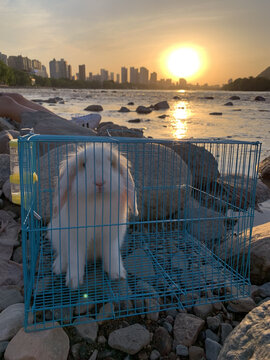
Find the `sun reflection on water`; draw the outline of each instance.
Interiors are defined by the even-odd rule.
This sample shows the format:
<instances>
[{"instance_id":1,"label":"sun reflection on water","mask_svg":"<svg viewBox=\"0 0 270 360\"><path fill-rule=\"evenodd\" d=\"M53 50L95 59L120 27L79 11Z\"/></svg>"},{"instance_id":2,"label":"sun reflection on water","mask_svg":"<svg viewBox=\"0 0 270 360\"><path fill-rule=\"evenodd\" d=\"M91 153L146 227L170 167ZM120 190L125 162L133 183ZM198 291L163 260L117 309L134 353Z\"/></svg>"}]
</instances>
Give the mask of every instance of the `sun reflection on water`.
<instances>
[{"instance_id":1,"label":"sun reflection on water","mask_svg":"<svg viewBox=\"0 0 270 360\"><path fill-rule=\"evenodd\" d=\"M181 101L176 103L172 113L173 121L172 119L171 124L173 132L173 136L178 139L184 138L187 132L187 122L186 120L190 117L191 113L190 109L187 106L187 102L183 101Z\"/></svg>"}]
</instances>

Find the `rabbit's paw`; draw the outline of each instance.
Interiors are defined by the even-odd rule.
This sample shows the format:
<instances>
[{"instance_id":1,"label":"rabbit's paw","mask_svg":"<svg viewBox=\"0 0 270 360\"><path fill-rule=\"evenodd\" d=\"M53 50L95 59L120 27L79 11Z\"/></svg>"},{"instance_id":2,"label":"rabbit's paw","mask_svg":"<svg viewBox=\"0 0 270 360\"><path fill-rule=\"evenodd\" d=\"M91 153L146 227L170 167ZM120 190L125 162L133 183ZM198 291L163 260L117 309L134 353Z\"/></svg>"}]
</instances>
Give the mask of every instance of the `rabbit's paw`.
<instances>
[{"instance_id":1,"label":"rabbit's paw","mask_svg":"<svg viewBox=\"0 0 270 360\"><path fill-rule=\"evenodd\" d=\"M56 275L60 275L61 273L65 271L65 265L63 260L61 263L60 259L60 255L59 257L58 255L54 261L53 266L53 271Z\"/></svg>"},{"instance_id":2,"label":"rabbit's paw","mask_svg":"<svg viewBox=\"0 0 270 360\"><path fill-rule=\"evenodd\" d=\"M111 268L109 272L108 272L112 280L121 279L126 279L127 275L127 273L124 267L122 266L120 266L120 273L119 270L118 266L116 269Z\"/></svg>"},{"instance_id":3,"label":"rabbit's paw","mask_svg":"<svg viewBox=\"0 0 270 360\"><path fill-rule=\"evenodd\" d=\"M72 288L72 289L76 289L81 285L83 284L83 276L78 277L78 274L73 274L75 275L68 276L68 273L66 276L66 286Z\"/></svg>"}]
</instances>

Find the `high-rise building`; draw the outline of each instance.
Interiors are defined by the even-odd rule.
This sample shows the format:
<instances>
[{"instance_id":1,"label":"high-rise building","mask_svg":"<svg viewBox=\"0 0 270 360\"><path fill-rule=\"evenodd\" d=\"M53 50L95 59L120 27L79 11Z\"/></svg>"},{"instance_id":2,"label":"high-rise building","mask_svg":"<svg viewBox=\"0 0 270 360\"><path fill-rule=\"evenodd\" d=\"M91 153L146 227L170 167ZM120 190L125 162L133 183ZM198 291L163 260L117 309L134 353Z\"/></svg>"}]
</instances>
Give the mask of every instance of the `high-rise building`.
<instances>
[{"instance_id":1,"label":"high-rise building","mask_svg":"<svg viewBox=\"0 0 270 360\"><path fill-rule=\"evenodd\" d=\"M135 84L139 83L139 70L137 68L131 67L130 68L130 83Z\"/></svg>"},{"instance_id":2,"label":"high-rise building","mask_svg":"<svg viewBox=\"0 0 270 360\"><path fill-rule=\"evenodd\" d=\"M59 77L59 63L55 58L49 62L50 73L50 77L56 79L60 78Z\"/></svg>"},{"instance_id":3,"label":"high-rise building","mask_svg":"<svg viewBox=\"0 0 270 360\"><path fill-rule=\"evenodd\" d=\"M62 58L59 62L59 78L66 78L68 77L68 73L67 62Z\"/></svg>"},{"instance_id":4,"label":"high-rise building","mask_svg":"<svg viewBox=\"0 0 270 360\"><path fill-rule=\"evenodd\" d=\"M101 81L107 81L109 78L108 71L104 69L101 69L100 72Z\"/></svg>"},{"instance_id":5,"label":"high-rise building","mask_svg":"<svg viewBox=\"0 0 270 360\"><path fill-rule=\"evenodd\" d=\"M6 65L8 65L8 62L7 55L4 54L0 52L0 61L1 61Z\"/></svg>"},{"instance_id":6,"label":"high-rise building","mask_svg":"<svg viewBox=\"0 0 270 360\"><path fill-rule=\"evenodd\" d=\"M59 79L60 78L69 78L68 66L66 61L63 59L62 59L59 61L58 61L54 58L53 60L49 62L50 72L50 77L53 78Z\"/></svg>"},{"instance_id":7,"label":"high-rise building","mask_svg":"<svg viewBox=\"0 0 270 360\"><path fill-rule=\"evenodd\" d=\"M84 81L86 80L86 71L85 64L81 65L79 65L79 80Z\"/></svg>"},{"instance_id":8,"label":"high-rise building","mask_svg":"<svg viewBox=\"0 0 270 360\"><path fill-rule=\"evenodd\" d=\"M89 76L88 79L89 81L93 81L93 73L91 72L89 72Z\"/></svg>"},{"instance_id":9,"label":"high-rise building","mask_svg":"<svg viewBox=\"0 0 270 360\"><path fill-rule=\"evenodd\" d=\"M157 74L158 73L154 72L150 74L150 83L154 84L155 83L157 82Z\"/></svg>"},{"instance_id":10,"label":"high-rise building","mask_svg":"<svg viewBox=\"0 0 270 360\"><path fill-rule=\"evenodd\" d=\"M71 65L68 65L68 79L72 80L72 69Z\"/></svg>"},{"instance_id":11,"label":"high-rise building","mask_svg":"<svg viewBox=\"0 0 270 360\"><path fill-rule=\"evenodd\" d=\"M139 82L142 84L146 84L148 83L149 73L148 69L144 67L141 67L140 70L139 78Z\"/></svg>"},{"instance_id":12,"label":"high-rise building","mask_svg":"<svg viewBox=\"0 0 270 360\"><path fill-rule=\"evenodd\" d=\"M25 57L23 57L20 55L18 56L9 56L8 59L8 66L9 66L15 69L23 71L31 71L32 69L32 62L29 58Z\"/></svg>"},{"instance_id":13,"label":"high-rise building","mask_svg":"<svg viewBox=\"0 0 270 360\"><path fill-rule=\"evenodd\" d=\"M179 87L182 89L186 89L187 85L187 83L186 79L182 78L179 78Z\"/></svg>"},{"instance_id":14,"label":"high-rise building","mask_svg":"<svg viewBox=\"0 0 270 360\"><path fill-rule=\"evenodd\" d=\"M110 80L113 81L114 81L114 72L111 72L110 75Z\"/></svg>"},{"instance_id":15,"label":"high-rise building","mask_svg":"<svg viewBox=\"0 0 270 360\"><path fill-rule=\"evenodd\" d=\"M121 83L124 84L122 83L127 83L128 79L127 80L128 74L128 69L125 67L121 67Z\"/></svg>"},{"instance_id":16,"label":"high-rise building","mask_svg":"<svg viewBox=\"0 0 270 360\"><path fill-rule=\"evenodd\" d=\"M32 68L35 70L40 70L41 72L42 65L40 61L35 59L33 60L32 61Z\"/></svg>"},{"instance_id":17,"label":"high-rise building","mask_svg":"<svg viewBox=\"0 0 270 360\"><path fill-rule=\"evenodd\" d=\"M116 74L116 83L120 83L120 74Z\"/></svg>"}]
</instances>

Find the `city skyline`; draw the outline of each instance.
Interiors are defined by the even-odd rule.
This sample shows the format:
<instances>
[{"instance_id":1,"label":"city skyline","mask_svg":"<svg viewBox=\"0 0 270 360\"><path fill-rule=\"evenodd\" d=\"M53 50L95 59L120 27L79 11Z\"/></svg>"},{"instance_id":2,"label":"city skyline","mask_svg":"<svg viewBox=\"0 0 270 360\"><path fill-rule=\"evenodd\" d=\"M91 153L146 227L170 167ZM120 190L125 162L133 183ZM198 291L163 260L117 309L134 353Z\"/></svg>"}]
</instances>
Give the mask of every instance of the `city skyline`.
<instances>
[{"instance_id":1,"label":"city skyline","mask_svg":"<svg viewBox=\"0 0 270 360\"><path fill-rule=\"evenodd\" d=\"M165 3L161 0L127 2L123 0L92 2L81 0L79 3L73 0L59 0L55 3L50 0L2 0L0 5L1 19L0 29L2 34L0 44L1 52L13 55L20 49L22 54L30 58L37 58L48 68L51 58L67 59L74 69L83 64L93 73L99 72L100 68L108 69L116 74L123 65L127 67L144 67L158 73L160 78L171 78L164 60L165 53L176 47L186 45L199 49L204 53L203 70L186 80L195 83L224 84L231 78L255 76L269 65L270 49L267 45L270 26L268 19L270 4L269 0L261 0L259 5L251 0L228 0L228 2L208 0L204 2L197 0L187 3L181 0L169 0Z\"/></svg>"}]
</instances>

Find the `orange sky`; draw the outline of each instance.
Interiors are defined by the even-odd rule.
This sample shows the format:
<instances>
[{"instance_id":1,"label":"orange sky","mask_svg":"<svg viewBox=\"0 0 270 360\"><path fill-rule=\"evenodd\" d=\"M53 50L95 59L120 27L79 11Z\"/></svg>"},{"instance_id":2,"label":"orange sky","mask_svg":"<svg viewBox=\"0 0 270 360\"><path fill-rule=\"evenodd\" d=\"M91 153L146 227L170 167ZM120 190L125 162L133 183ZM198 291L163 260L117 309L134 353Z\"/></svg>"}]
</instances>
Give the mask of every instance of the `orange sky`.
<instances>
[{"instance_id":1,"label":"orange sky","mask_svg":"<svg viewBox=\"0 0 270 360\"><path fill-rule=\"evenodd\" d=\"M162 57L167 49L187 44L198 47L205 53L205 68L191 82L215 84L225 83L231 78L255 76L270 65L270 48L269 43L270 23L269 19L270 0L250 0L192 0L188 1L178 0L138 0L134 1L124 0L103 0L95 1L79 0L1 0L0 5L1 22L0 27L1 36L0 43L0 52L9 55L21 55L39 59L46 67L52 58L63 58L72 65L73 73L78 72L78 64L86 64L87 72L99 73L101 67L119 74L121 66L143 66L158 73L158 78L169 77Z\"/></svg>"}]
</instances>

